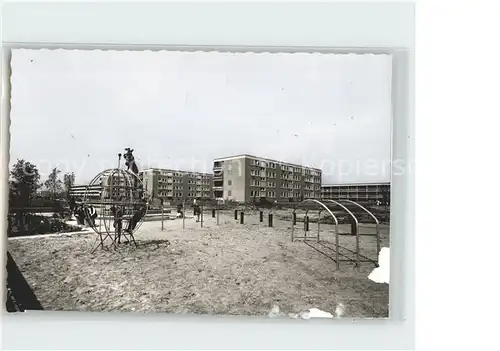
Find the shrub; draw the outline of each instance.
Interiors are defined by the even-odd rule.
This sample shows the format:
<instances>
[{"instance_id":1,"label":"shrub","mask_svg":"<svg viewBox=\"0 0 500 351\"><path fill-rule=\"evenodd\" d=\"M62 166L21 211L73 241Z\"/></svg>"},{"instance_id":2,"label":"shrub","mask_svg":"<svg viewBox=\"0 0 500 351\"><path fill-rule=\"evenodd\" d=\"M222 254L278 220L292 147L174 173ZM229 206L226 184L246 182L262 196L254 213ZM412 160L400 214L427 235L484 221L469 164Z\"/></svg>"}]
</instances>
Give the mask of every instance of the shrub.
<instances>
[{"instance_id":1,"label":"shrub","mask_svg":"<svg viewBox=\"0 0 500 351\"><path fill-rule=\"evenodd\" d=\"M82 231L80 227L70 225L57 218L52 218L38 215L28 214L10 214L8 217L8 237L44 234L66 232Z\"/></svg>"}]
</instances>

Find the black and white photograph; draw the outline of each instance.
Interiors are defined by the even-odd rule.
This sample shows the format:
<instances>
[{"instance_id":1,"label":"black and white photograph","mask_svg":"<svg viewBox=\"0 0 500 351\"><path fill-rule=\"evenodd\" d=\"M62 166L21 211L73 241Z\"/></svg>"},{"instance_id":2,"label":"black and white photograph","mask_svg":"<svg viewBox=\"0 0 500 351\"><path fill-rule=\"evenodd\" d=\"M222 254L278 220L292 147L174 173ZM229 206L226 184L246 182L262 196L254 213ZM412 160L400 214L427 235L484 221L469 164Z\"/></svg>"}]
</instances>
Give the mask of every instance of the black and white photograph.
<instances>
[{"instance_id":1,"label":"black and white photograph","mask_svg":"<svg viewBox=\"0 0 500 351\"><path fill-rule=\"evenodd\" d=\"M7 312L23 312L32 310L258 316L298 319L323 318L389 318L391 174L399 170L392 161L392 58L391 54L331 53L228 52L224 51L13 49L11 59L8 239L7 250Z\"/></svg>"}]
</instances>

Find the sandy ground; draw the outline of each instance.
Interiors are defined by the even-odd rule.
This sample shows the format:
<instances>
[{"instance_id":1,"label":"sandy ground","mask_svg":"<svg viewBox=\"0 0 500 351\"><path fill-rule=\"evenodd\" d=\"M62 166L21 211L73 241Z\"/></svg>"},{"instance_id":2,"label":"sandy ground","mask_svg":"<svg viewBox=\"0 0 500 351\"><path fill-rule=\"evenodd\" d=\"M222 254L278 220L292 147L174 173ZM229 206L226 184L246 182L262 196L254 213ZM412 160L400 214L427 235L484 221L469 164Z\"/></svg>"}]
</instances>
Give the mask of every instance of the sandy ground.
<instances>
[{"instance_id":1,"label":"sandy ground","mask_svg":"<svg viewBox=\"0 0 500 351\"><path fill-rule=\"evenodd\" d=\"M98 250L92 254L88 253L96 234L76 234L71 236L27 238L9 241L9 250L46 311L49 310L123 311L242 315L268 315L273 306L279 306L280 315L298 314L312 307L335 314L336 307L343 304L343 317L388 317L389 288L387 284L377 284L366 278L375 266L370 263L364 263L359 272L349 262L342 262L338 272L333 261L302 242L291 242L291 223L275 219L273 228L267 227L267 213L263 223L259 223L258 212L246 213L244 226L234 219L234 212L228 211L219 216L219 227L209 211L204 214L204 228L192 218L185 219L185 230L180 219L164 221L164 232L159 221L144 222L136 235L138 247L123 246L118 250ZM362 254L376 260L377 252L374 237L363 236L361 242ZM321 239L333 243L332 226L321 224ZM355 244L354 237L341 236L340 242L342 246L353 249ZM382 226L382 246L388 246L389 235L387 226ZM295 227L297 235L303 235L303 223ZM316 234L317 224L311 224L311 236ZM374 228L367 227L362 232L374 232ZM341 230L348 231L347 226L342 226Z\"/></svg>"}]
</instances>

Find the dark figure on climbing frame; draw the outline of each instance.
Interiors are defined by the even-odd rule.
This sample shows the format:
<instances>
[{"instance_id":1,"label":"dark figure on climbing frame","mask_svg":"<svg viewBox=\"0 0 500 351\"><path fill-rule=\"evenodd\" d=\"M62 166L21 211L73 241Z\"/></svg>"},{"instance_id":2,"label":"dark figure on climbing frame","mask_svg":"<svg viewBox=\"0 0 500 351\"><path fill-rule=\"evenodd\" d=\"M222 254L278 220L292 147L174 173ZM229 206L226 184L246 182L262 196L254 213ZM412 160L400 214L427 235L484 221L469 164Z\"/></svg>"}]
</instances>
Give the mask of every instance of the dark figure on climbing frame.
<instances>
[{"instance_id":1,"label":"dark figure on climbing frame","mask_svg":"<svg viewBox=\"0 0 500 351\"><path fill-rule=\"evenodd\" d=\"M199 222L200 221L200 217L201 213L200 205L196 204L194 206L194 214L197 218L196 222Z\"/></svg>"},{"instance_id":2,"label":"dark figure on climbing frame","mask_svg":"<svg viewBox=\"0 0 500 351\"><path fill-rule=\"evenodd\" d=\"M115 230L115 240L117 239L118 245L121 241L121 238L123 222L123 210L121 206L117 206L113 205L110 210L113 215L114 221L113 226Z\"/></svg>"},{"instance_id":3,"label":"dark figure on climbing frame","mask_svg":"<svg viewBox=\"0 0 500 351\"><path fill-rule=\"evenodd\" d=\"M69 201L68 202L69 207L72 212L74 213L75 210L77 205L76 202L75 198L74 197L70 197Z\"/></svg>"},{"instance_id":4,"label":"dark figure on climbing frame","mask_svg":"<svg viewBox=\"0 0 500 351\"><path fill-rule=\"evenodd\" d=\"M78 224L84 225L85 215L85 214L82 208L82 205L78 203L77 202L73 196L69 200L69 207L72 213L75 217L77 221Z\"/></svg>"},{"instance_id":5,"label":"dark figure on climbing frame","mask_svg":"<svg viewBox=\"0 0 500 351\"><path fill-rule=\"evenodd\" d=\"M139 170L137 165L135 161L135 156L134 158L133 152L134 150L129 148L125 148L126 153L123 156L125 160L125 165L127 166L127 170L130 171L137 176L138 176ZM134 177L134 181L133 188L134 191L137 190L137 179L138 178Z\"/></svg>"},{"instance_id":6,"label":"dark figure on climbing frame","mask_svg":"<svg viewBox=\"0 0 500 351\"><path fill-rule=\"evenodd\" d=\"M127 165L127 169L136 175L138 175L139 171L137 166L135 162L135 159L133 153L134 150L129 148L125 148L126 153L123 156L126 162L125 163L126 167Z\"/></svg>"},{"instance_id":7,"label":"dark figure on climbing frame","mask_svg":"<svg viewBox=\"0 0 500 351\"><path fill-rule=\"evenodd\" d=\"M77 219L77 223L80 225L84 225L85 223L85 213L82 205L76 205L74 211L75 218Z\"/></svg>"},{"instance_id":8,"label":"dark figure on climbing frame","mask_svg":"<svg viewBox=\"0 0 500 351\"><path fill-rule=\"evenodd\" d=\"M138 209L130 220L128 226L125 230L127 233L132 234L132 233L136 226L146 213L146 205L141 205L136 207L138 207Z\"/></svg>"},{"instance_id":9,"label":"dark figure on climbing frame","mask_svg":"<svg viewBox=\"0 0 500 351\"><path fill-rule=\"evenodd\" d=\"M184 215L183 210L183 206L184 208L183 204L178 204L177 207L177 212L180 218L183 218Z\"/></svg>"},{"instance_id":10,"label":"dark figure on climbing frame","mask_svg":"<svg viewBox=\"0 0 500 351\"><path fill-rule=\"evenodd\" d=\"M85 225L85 220L87 220L87 224L93 227L95 227L95 220L97 217L97 212L93 206L91 205L75 204L74 210L74 214L76 218L78 223L81 225Z\"/></svg>"},{"instance_id":11,"label":"dark figure on climbing frame","mask_svg":"<svg viewBox=\"0 0 500 351\"><path fill-rule=\"evenodd\" d=\"M95 220L97 217L97 212L94 207L95 206L89 205L87 206L85 206L85 212L87 220L90 226L95 227Z\"/></svg>"}]
</instances>

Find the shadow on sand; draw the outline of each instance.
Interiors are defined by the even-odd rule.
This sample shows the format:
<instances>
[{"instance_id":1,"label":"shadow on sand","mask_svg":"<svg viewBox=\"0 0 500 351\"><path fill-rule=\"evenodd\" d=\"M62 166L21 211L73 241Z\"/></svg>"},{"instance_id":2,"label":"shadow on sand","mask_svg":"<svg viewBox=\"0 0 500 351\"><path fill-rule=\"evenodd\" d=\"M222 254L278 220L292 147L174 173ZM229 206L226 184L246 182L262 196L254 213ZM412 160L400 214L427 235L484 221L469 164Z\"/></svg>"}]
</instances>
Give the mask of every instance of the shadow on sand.
<instances>
[{"instance_id":1,"label":"shadow on sand","mask_svg":"<svg viewBox=\"0 0 500 351\"><path fill-rule=\"evenodd\" d=\"M7 312L23 312L27 310L43 310L42 306L22 274L10 253L7 251L7 297L6 306Z\"/></svg>"}]
</instances>

